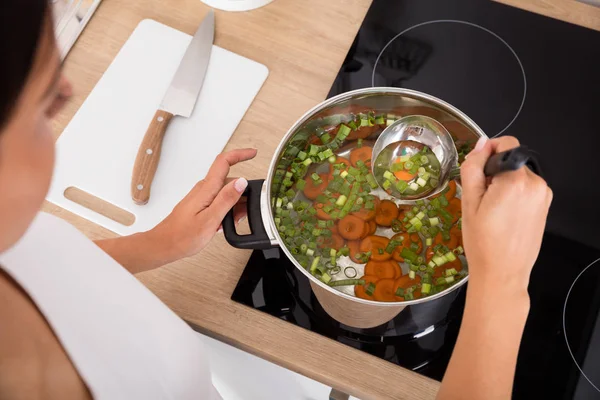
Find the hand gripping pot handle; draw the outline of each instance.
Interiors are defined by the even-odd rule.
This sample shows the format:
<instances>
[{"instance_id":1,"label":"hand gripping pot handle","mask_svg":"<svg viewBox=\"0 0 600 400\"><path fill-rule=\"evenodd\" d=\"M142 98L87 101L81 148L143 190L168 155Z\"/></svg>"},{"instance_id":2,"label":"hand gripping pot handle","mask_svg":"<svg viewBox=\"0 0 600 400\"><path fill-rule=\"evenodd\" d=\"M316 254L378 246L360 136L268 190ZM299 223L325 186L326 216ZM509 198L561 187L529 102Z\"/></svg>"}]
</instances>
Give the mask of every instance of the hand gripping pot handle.
<instances>
[{"instance_id":1,"label":"hand gripping pot handle","mask_svg":"<svg viewBox=\"0 0 600 400\"><path fill-rule=\"evenodd\" d=\"M234 247L244 249L269 249L275 247L265 228L263 221L261 207L261 193L264 182L264 178L259 180L252 180L248 181L248 185L242 196L247 197L247 204L248 221L251 233L242 235L238 234L236 229L233 209L228 212L222 223L224 235L228 243Z\"/></svg>"}]
</instances>

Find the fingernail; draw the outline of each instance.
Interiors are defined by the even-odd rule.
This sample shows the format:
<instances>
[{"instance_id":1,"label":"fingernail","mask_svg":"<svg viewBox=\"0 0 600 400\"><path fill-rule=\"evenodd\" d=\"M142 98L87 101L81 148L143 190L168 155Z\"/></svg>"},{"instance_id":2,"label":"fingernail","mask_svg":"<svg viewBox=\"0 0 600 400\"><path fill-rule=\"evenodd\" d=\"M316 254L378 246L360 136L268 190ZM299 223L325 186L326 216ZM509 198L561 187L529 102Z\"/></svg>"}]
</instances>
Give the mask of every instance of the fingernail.
<instances>
[{"instance_id":1,"label":"fingernail","mask_svg":"<svg viewBox=\"0 0 600 400\"><path fill-rule=\"evenodd\" d=\"M247 218L245 217L241 217L237 222L238 224L242 222Z\"/></svg>"},{"instance_id":2,"label":"fingernail","mask_svg":"<svg viewBox=\"0 0 600 400\"><path fill-rule=\"evenodd\" d=\"M476 145L472 151L472 153L475 153L481 151L487 142L488 140L488 138L484 136L480 137L476 144Z\"/></svg>"},{"instance_id":3,"label":"fingernail","mask_svg":"<svg viewBox=\"0 0 600 400\"><path fill-rule=\"evenodd\" d=\"M217 232L218 233L222 233L223 232L223 228L219 228Z\"/></svg>"},{"instance_id":4,"label":"fingernail","mask_svg":"<svg viewBox=\"0 0 600 400\"><path fill-rule=\"evenodd\" d=\"M238 193L243 193L246 188L248 184L248 181L244 178L238 178L234 184L234 187Z\"/></svg>"}]
</instances>

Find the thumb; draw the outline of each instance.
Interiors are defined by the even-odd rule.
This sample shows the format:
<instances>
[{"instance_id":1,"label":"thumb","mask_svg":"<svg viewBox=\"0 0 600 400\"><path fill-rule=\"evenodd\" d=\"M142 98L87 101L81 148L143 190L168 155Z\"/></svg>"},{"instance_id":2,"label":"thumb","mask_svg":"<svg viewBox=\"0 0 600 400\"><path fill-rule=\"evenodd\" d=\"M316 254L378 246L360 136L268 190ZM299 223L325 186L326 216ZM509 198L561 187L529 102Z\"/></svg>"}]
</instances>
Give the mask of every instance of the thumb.
<instances>
[{"instance_id":1,"label":"thumb","mask_svg":"<svg viewBox=\"0 0 600 400\"><path fill-rule=\"evenodd\" d=\"M481 137L478 141L475 147L467 156L466 160L461 166L461 182L463 190L462 197L463 208L468 212L478 209L481 200L487 189L487 181L484 172L484 168L487 161L492 154L493 150L491 145L486 137Z\"/></svg>"},{"instance_id":2,"label":"thumb","mask_svg":"<svg viewBox=\"0 0 600 400\"><path fill-rule=\"evenodd\" d=\"M237 204L248 184L248 181L244 178L239 178L230 182L221 189L209 207L204 212L208 212L210 223L215 226L215 231L221 223L227 213Z\"/></svg>"}]
</instances>

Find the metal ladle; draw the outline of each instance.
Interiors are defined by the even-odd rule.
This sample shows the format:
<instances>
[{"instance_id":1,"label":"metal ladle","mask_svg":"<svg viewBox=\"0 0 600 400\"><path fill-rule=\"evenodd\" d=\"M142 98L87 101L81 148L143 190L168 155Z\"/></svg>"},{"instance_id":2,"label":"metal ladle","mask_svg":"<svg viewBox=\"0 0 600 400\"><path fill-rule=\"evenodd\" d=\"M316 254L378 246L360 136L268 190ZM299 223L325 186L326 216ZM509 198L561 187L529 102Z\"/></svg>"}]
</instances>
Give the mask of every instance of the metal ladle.
<instances>
[{"instance_id":1,"label":"metal ladle","mask_svg":"<svg viewBox=\"0 0 600 400\"><path fill-rule=\"evenodd\" d=\"M383 188L382 176L375 174L375 169L382 166L376 165L379 156L382 151L392 144L401 142L412 141L428 146L440 163L440 174L437 186L430 191L411 195L400 195L394 190L391 194L402 200L415 200L427 198L436 195L446 187L449 181L460 177L460 168L458 164L458 153L451 135L441 123L431 117L417 115L403 117L390 125L380 134L373 148L372 159L372 167L374 176L379 186ZM541 176L541 170L535 157L529 149L523 145L505 152L498 153L489 158L484 169L485 176L493 176L503 172L516 170L526 165L535 173ZM389 170L389 164L384 167ZM393 162L393 158L389 161Z\"/></svg>"}]
</instances>

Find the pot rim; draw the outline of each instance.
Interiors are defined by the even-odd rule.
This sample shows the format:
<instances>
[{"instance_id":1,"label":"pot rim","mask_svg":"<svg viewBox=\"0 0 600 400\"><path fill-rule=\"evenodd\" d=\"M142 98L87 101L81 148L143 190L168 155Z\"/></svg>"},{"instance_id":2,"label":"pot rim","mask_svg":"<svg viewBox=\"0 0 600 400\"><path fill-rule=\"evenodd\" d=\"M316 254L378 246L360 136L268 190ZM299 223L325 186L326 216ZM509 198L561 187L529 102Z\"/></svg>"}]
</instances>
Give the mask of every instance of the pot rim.
<instances>
[{"instance_id":1,"label":"pot rim","mask_svg":"<svg viewBox=\"0 0 600 400\"><path fill-rule=\"evenodd\" d=\"M440 298L456 290L468 281L469 275L456 284L437 294L423 298L408 301L390 302L382 302L364 299L341 292L317 279L298 263L283 242L275 225L271 203L271 186L274 172L281 154L292 134L309 119L322 110L337 103L357 97L369 95L397 94L406 96L429 103L451 114L470 128L481 137L488 137L482 129L462 111L448 103L436 97L415 90L391 87L369 87L355 90L339 94L320 103L309 110L292 125L280 142L276 149L270 164L265 184L266 200L267 204L263 209L268 208L268 218L263 217L263 221L269 223L269 229L275 237L274 241L296 267L313 282L332 293L336 294L351 301L373 306L396 307L414 305L423 303Z\"/></svg>"}]
</instances>

